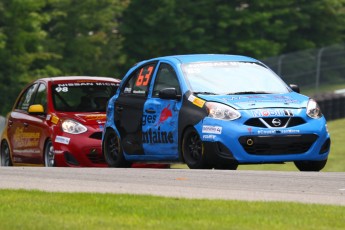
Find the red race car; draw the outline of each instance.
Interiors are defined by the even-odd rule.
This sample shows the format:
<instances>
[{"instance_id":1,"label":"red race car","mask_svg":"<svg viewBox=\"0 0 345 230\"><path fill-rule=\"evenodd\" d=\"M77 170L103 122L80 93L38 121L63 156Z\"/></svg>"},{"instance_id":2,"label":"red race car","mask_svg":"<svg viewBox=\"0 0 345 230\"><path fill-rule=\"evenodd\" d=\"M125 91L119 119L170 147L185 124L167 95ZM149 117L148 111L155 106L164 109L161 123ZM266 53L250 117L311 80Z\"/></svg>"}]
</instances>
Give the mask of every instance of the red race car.
<instances>
[{"instance_id":1,"label":"red race car","mask_svg":"<svg viewBox=\"0 0 345 230\"><path fill-rule=\"evenodd\" d=\"M120 80L112 78L102 77L63 77L43 78L35 81L28 85L20 94L12 110L8 115L6 125L1 138L1 166L7 166L34 165L51 167L52 166L95 167L106 167L103 155L101 149L101 142L102 132L106 117L106 104L108 100L115 92L119 85Z\"/></svg>"}]
</instances>

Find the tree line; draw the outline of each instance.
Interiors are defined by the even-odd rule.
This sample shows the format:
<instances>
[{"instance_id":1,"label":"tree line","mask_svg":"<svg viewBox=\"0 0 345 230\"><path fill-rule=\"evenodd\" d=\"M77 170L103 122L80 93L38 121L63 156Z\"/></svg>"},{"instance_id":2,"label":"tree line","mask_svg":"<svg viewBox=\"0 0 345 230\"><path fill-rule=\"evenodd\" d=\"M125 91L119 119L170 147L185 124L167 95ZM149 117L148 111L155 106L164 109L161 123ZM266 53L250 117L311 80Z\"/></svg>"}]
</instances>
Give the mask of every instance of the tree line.
<instances>
[{"instance_id":1,"label":"tree line","mask_svg":"<svg viewBox=\"0 0 345 230\"><path fill-rule=\"evenodd\" d=\"M18 94L25 84L40 77L73 75L106 76L121 78L129 67L141 60L164 55L198 53L222 53L247 55L259 59L299 50L320 47L344 41L345 31L345 0L282 0L278 1L266 0L254 1L244 0L103 0L1 0L0 5L0 96L2 103L0 114L4 115L10 110Z\"/></svg>"}]
</instances>

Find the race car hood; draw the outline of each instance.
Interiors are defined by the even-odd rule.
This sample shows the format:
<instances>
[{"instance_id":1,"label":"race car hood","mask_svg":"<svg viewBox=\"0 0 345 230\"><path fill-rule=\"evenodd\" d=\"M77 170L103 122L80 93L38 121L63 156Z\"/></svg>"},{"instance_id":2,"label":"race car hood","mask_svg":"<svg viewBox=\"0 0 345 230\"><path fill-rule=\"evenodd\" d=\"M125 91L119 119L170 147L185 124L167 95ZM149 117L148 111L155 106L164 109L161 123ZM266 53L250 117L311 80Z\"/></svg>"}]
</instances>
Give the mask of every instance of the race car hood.
<instances>
[{"instance_id":1,"label":"race car hood","mask_svg":"<svg viewBox=\"0 0 345 230\"><path fill-rule=\"evenodd\" d=\"M57 115L64 120L68 119L72 119L77 121L85 125L93 125L104 124L106 120L106 114L104 113L62 113Z\"/></svg>"},{"instance_id":2,"label":"race car hood","mask_svg":"<svg viewBox=\"0 0 345 230\"><path fill-rule=\"evenodd\" d=\"M221 103L226 104L236 109L244 110L246 109L269 108L302 108L307 106L308 101L308 97L297 93L291 92L293 93L281 94L265 94L231 95L203 95L199 94L198 97L208 101L220 102Z\"/></svg>"}]
</instances>

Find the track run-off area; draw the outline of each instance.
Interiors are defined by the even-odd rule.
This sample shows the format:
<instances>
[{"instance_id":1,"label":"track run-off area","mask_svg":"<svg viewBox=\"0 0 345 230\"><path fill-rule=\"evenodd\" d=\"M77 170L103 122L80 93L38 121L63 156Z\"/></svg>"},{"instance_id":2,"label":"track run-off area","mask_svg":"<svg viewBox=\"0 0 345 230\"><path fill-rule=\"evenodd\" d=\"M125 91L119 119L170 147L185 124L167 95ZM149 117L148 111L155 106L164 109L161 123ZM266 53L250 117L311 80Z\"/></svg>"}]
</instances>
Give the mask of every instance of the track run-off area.
<instances>
[{"instance_id":1,"label":"track run-off area","mask_svg":"<svg viewBox=\"0 0 345 230\"><path fill-rule=\"evenodd\" d=\"M283 201L307 203L330 204L345 206L345 172L283 172L279 171L215 170L166 169L134 168L56 168L34 167L0 167L0 189L18 189L37 190L53 192L82 192L128 194L154 195L168 197L202 199L215 199L261 201Z\"/></svg>"}]
</instances>

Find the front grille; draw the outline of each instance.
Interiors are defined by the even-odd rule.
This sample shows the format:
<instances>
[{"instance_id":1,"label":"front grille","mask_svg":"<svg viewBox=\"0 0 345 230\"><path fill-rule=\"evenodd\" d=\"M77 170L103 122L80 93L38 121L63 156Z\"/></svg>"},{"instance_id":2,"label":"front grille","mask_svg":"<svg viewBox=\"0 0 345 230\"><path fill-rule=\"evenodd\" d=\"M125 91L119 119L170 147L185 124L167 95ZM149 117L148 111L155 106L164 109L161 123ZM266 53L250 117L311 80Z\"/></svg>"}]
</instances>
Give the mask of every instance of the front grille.
<instances>
[{"instance_id":1,"label":"front grille","mask_svg":"<svg viewBox=\"0 0 345 230\"><path fill-rule=\"evenodd\" d=\"M270 117L268 118L251 118L247 120L244 124L248 126L250 126L262 128L285 128L297 126L302 124L306 123L304 119L300 117ZM280 124L274 123L277 119L280 121Z\"/></svg>"},{"instance_id":2,"label":"front grille","mask_svg":"<svg viewBox=\"0 0 345 230\"><path fill-rule=\"evenodd\" d=\"M102 132L94 132L96 133L92 133L89 137L93 139L102 140Z\"/></svg>"},{"instance_id":3,"label":"front grille","mask_svg":"<svg viewBox=\"0 0 345 230\"><path fill-rule=\"evenodd\" d=\"M104 164L106 163L104 158L103 155L99 154L95 154L91 153L86 155L88 156L87 157L92 163L97 164Z\"/></svg>"},{"instance_id":4,"label":"front grille","mask_svg":"<svg viewBox=\"0 0 345 230\"><path fill-rule=\"evenodd\" d=\"M69 164L78 166L79 164L78 162L71 153L67 152L64 152L64 157L67 163Z\"/></svg>"},{"instance_id":5,"label":"front grille","mask_svg":"<svg viewBox=\"0 0 345 230\"><path fill-rule=\"evenodd\" d=\"M105 160L103 156L103 154L96 150L98 149L94 148L92 149L91 149L89 154L86 154L87 157L92 163L97 164L105 164Z\"/></svg>"},{"instance_id":6,"label":"front grille","mask_svg":"<svg viewBox=\"0 0 345 230\"><path fill-rule=\"evenodd\" d=\"M294 154L301 154L307 152L319 136L312 134L307 134L305 135L295 135L273 136L243 136L238 139L240 143L247 153L255 155L271 155Z\"/></svg>"}]
</instances>

